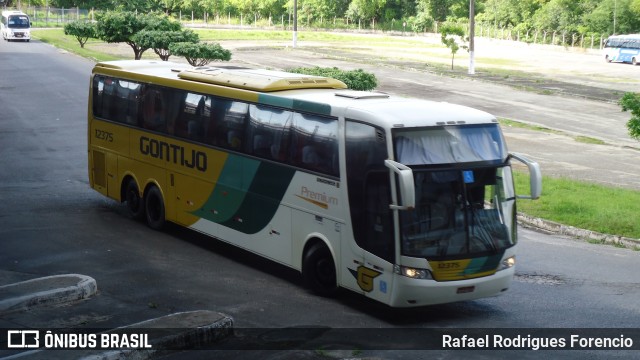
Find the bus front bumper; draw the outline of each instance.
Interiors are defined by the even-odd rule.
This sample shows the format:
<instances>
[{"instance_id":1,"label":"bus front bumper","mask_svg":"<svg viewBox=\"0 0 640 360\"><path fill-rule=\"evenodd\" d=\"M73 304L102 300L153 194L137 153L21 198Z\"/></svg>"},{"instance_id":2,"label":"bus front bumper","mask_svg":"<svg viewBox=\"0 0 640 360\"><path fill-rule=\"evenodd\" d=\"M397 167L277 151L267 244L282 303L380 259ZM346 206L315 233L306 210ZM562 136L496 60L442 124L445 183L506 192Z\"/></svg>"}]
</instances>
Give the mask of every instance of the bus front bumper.
<instances>
[{"instance_id":1,"label":"bus front bumper","mask_svg":"<svg viewBox=\"0 0 640 360\"><path fill-rule=\"evenodd\" d=\"M495 296L505 291L510 287L515 271L515 266L511 268L499 271L492 275L484 277L465 280L438 282L434 280L429 280L413 279L403 276L395 274L395 278L393 282L394 291L392 292L393 296L389 304L391 307L413 307L446 303L471 300Z\"/></svg>"},{"instance_id":2,"label":"bus front bumper","mask_svg":"<svg viewBox=\"0 0 640 360\"><path fill-rule=\"evenodd\" d=\"M18 31L14 32L8 32L7 35L7 39L10 40L30 40L30 33L25 31Z\"/></svg>"}]
</instances>

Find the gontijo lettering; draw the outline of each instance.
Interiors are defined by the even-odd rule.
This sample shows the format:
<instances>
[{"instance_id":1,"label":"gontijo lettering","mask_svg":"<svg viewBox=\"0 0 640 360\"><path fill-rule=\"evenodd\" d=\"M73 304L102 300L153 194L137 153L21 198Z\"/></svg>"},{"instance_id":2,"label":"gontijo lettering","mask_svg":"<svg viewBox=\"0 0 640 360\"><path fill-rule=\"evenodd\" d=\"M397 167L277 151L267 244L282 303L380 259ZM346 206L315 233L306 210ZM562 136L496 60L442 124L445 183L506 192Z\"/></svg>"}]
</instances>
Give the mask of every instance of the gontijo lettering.
<instances>
[{"instance_id":1,"label":"gontijo lettering","mask_svg":"<svg viewBox=\"0 0 640 360\"><path fill-rule=\"evenodd\" d=\"M180 145L172 144L162 141L142 136L141 135L139 143L139 149L142 154L167 161L176 164L190 168L194 168L205 173L207 169L207 157L206 153L192 149L190 152Z\"/></svg>"}]
</instances>

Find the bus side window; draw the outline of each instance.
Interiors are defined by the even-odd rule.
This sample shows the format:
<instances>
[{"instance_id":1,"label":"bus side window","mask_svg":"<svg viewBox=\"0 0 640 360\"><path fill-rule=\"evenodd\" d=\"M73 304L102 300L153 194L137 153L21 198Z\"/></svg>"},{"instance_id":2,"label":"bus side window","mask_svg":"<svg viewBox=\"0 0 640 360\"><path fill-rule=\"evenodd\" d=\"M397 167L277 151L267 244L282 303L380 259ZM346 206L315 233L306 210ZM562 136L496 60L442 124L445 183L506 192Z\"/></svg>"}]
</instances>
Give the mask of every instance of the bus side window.
<instances>
[{"instance_id":1,"label":"bus side window","mask_svg":"<svg viewBox=\"0 0 640 360\"><path fill-rule=\"evenodd\" d=\"M102 110L101 114L104 119L113 120L114 116L116 112L114 111L117 106L116 97L116 91L115 87L116 81L111 78L104 78L104 87L102 97Z\"/></svg>"},{"instance_id":2,"label":"bus side window","mask_svg":"<svg viewBox=\"0 0 640 360\"><path fill-rule=\"evenodd\" d=\"M121 118L115 119L117 121L132 125L137 126L138 110L138 96L140 91L141 85L135 82L123 81L119 81L119 90L122 94L119 98L119 108L122 113Z\"/></svg>"},{"instance_id":3,"label":"bus side window","mask_svg":"<svg viewBox=\"0 0 640 360\"><path fill-rule=\"evenodd\" d=\"M336 176L339 174L338 163L338 146L337 139L338 123L336 119L312 115L296 113L293 117L292 134L292 157L291 161L293 165L298 166L314 171Z\"/></svg>"},{"instance_id":4,"label":"bus side window","mask_svg":"<svg viewBox=\"0 0 640 360\"><path fill-rule=\"evenodd\" d=\"M179 137L201 142L204 131L204 123L209 119L205 114L207 106L210 110L211 103L210 98L199 94L183 93L184 101L176 122L175 135ZM209 114L211 110L206 113Z\"/></svg>"},{"instance_id":5,"label":"bus side window","mask_svg":"<svg viewBox=\"0 0 640 360\"><path fill-rule=\"evenodd\" d=\"M162 88L161 93L166 124L165 132L169 135L176 135L176 127L181 108L182 101L184 96L183 91L172 89L166 88Z\"/></svg>"},{"instance_id":6,"label":"bus side window","mask_svg":"<svg viewBox=\"0 0 640 360\"><path fill-rule=\"evenodd\" d=\"M93 115L100 118L104 117L103 113L104 111L103 104L105 96L104 95L104 88L105 86L104 81L104 77L99 76L95 76L93 80Z\"/></svg>"},{"instance_id":7,"label":"bus side window","mask_svg":"<svg viewBox=\"0 0 640 360\"><path fill-rule=\"evenodd\" d=\"M145 86L142 98L142 127L147 130L163 132L166 130L166 121L162 96L160 90L151 86Z\"/></svg>"},{"instance_id":8,"label":"bus side window","mask_svg":"<svg viewBox=\"0 0 640 360\"><path fill-rule=\"evenodd\" d=\"M260 157L282 161L287 160L288 149L289 145L289 129L291 121L291 112L267 106L259 105L250 105L249 110L250 118L248 132L248 137L252 139L250 153Z\"/></svg>"},{"instance_id":9,"label":"bus side window","mask_svg":"<svg viewBox=\"0 0 640 360\"><path fill-rule=\"evenodd\" d=\"M224 117L224 124L225 128L223 134L224 147L242 152L245 138L245 132L246 120L248 112L248 104L235 101L228 106Z\"/></svg>"}]
</instances>

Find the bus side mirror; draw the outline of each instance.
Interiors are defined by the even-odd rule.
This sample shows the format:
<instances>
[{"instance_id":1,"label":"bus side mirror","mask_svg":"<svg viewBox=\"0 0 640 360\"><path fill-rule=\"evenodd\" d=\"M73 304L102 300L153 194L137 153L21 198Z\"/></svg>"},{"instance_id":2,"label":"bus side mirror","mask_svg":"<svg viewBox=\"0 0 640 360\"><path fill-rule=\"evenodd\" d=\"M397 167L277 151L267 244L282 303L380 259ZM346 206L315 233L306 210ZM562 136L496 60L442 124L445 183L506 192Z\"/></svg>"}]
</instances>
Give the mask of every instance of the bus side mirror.
<instances>
[{"instance_id":1,"label":"bus side mirror","mask_svg":"<svg viewBox=\"0 0 640 360\"><path fill-rule=\"evenodd\" d=\"M530 195L518 195L517 198L532 199L537 199L540 197L542 190L542 177L540 169L539 164L523 155L518 153L510 153L509 157L519 161L527 166L530 174Z\"/></svg>"},{"instance_id":2,"label":"bus side mirror","mask_svg":"<svg viewBox=\"0 0 640 360\"><path fill-rule=\"evenodd\" d=\"M405 165L391 160L385 160L385 166L392 170L397 176L398 183L397 186L400 191L400 204L390 204L390 208L394 210L410 210L415 208L415 189L413 173L411 169Z\"/></svg>"}]
</instances>

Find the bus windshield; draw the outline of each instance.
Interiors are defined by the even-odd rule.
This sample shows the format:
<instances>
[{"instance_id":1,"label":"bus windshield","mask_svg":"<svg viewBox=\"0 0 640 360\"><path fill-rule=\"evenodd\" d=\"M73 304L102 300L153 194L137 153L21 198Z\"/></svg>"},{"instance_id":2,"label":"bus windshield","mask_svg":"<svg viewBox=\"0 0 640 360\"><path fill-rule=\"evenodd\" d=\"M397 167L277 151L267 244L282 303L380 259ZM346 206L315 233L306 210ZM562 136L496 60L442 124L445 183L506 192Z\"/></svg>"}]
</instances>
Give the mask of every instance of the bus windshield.
<instances>
[{"instance_id":1,"label":"bus windshield","mask_svg":"<svg viewBox=\"0 0 640 360\"><path fill-rule=\"evenodd\" d=\"M498 124L480 124L482 125L445 126L414 129L395 129L393 134L396 159L413 169L416 197L416 207L411 211L400 212L402 251L404 256L426 257L432 260L441 260L498 254L515 243L515 198L510 166L504 164L507 157L506 146Z\"/></svg>"},{"instance_id":2,"label":"bus windshield","mask_svg":"<svg viewBox=\"0 0 640 360\"><path fill-rule=\"evenodd\" d=\"M500 254L516 243L515 199L511 169L509 166L493 166L464 170L413 170L416 187L416 206L414 210L400 212L402 246L401 251L404 256L423 257L432 260L446 260Z\"/></svg>"},{"instance_id":3,"label":"bus windshield","mask_svg":"<svg viewBox=\"0 0 640 360\"><path fill-rule=\"evenodd\" d=\"M394 141L397 161L406 165L427 165L485 161L497 161L501 163L506 159L507 153L506 146L497 124L485 124L481 125L451 126L432 127L417 129L394 129Z\"/></svg>"},{"instance_id":4,"label":"bus windshield","mask_svg":"<svg viewBox=\"0 0 640 360\"><path fill-rule=\"evenodd\" d=\"M23 28L25 29L30 27L30 23L28 17L24 15L16 15L14 16L10 16L8 22L8 27L10 28L14 28L18 29Z\"/></svg>"}]
</instances>

